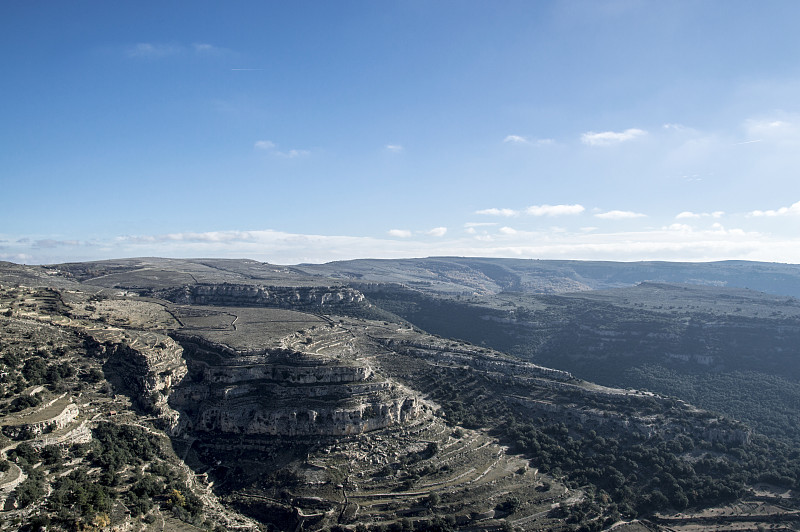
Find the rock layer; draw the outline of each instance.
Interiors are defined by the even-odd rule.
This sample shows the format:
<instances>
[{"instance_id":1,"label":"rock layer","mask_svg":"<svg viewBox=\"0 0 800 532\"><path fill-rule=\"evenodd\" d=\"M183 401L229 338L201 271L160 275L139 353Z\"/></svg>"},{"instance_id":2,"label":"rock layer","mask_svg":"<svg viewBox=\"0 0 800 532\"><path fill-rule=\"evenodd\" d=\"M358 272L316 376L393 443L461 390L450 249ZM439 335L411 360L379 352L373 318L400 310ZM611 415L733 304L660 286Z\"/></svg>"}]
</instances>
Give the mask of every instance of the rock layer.
<instances>
[{"instance_id":1,"label":"rock layer","mask_svg":"<svg viewBox=\"0 0 800 532\"><path fill-rule=\"evenodd\" d=\"M169 404L187 414L188 429L196 431L279 436L337 436L363 433L407 422L420 416L425 410L423 402L410 390L377 374L371 366L359 360L345 359L284 349L268 350L258 356L232 356L229 347L216 349L210 342L195 342L187 338L181 338L189 365L189 379L172 393Z\"/></svg>"}]
</instances>

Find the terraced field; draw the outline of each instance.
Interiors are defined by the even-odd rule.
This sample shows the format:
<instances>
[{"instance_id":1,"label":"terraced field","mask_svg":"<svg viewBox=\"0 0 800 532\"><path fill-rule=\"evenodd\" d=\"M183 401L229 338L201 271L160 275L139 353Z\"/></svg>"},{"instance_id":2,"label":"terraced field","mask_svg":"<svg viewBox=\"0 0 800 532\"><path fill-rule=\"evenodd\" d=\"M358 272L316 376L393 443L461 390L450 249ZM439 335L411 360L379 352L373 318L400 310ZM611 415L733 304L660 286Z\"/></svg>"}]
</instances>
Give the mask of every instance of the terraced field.
<instances>
[{"instance_id":1,"label":"terraced field","mask_svg":"<svg viewBox=\"0 0 800 532\"><path fill-rule=\"evenodd\" d=\"M137 259L45 269L12 267L13 285L0 285L1 421L3 431L0 488L7 503L0 529L8 530L49 518L56 528L114 527L163 530L224 529L399 531L611 529L630 532L668 527L689 530L716 522L737 528L770 520L793 527L797 518L794 470L800 471L800 461L736 421L654 393L603 386L489 348L426 333L374 303L353 286L287 268L246 261ZM474 323L507 325L524 322L578 296L548 299L529 307L471 308L473 322L459 321L456 291L447 305L437 302L425 311L469 329ZM532 287L536 280L502 276L489 283L477 273L458 269L445 280L449 287L470 286L493 292L506 286ZM645 287L631 306L651 300L660 287ZM94 503L83 507L69 495L83 489ZM588 294L586 298L602 308L608 295ZM400 292L368 286L385 300ZM706 289L690 303L715 301ZM590 332L605 340L614 336L600 326ZM424 300L408 299L409 318ZM585 322L564 334L588 334ZM786 493L778 495L769 482L779 483ZM497 272L484 263L480 272Z\"/></svg>"}]
</instances>

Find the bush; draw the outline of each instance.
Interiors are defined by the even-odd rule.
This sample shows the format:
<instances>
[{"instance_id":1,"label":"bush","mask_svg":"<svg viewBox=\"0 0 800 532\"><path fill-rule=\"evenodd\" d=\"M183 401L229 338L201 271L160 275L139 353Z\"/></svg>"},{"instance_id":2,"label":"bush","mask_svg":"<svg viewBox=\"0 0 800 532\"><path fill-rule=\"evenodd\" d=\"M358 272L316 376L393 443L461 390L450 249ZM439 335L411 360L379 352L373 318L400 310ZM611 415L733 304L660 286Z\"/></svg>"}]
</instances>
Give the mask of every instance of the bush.
<instances>
[{"instance_id":1,"label":"bush","mask_svg":"<svg viewBox=\"0 0 800 532\"><path fill-rule=\"evenodd\" d=\"M511 497L503 502L498 504L495 508L496 511L512 514L517 511L521 508L521 501L516 497Z\"/></svg>"},{"instance_id":2,"label":"bush","mask_svg":"<svg viewBox=\"0 0 800 532\"><path fill-rule=\"evenodd\" d=\"M110 511L114 493L104 486L90 479L84 471L76 471L66 476L58 478L54 484L53 491L49 498L49 508L63 516L82 517L91 517Z\"/></svg>"},{"instance_id":3,"label":"bush","mask_svg":"<svg viewBox=\"0 0 800 532\"><path fill-rule=\"evenodd\" d=\"M15 398L11 403L9 408L9 412L18 412L27 408L35 407L40 405L42 401L37 395L22 395Z\"/></svg>"},{"instance_id":4,"label":"bush","mask_svg":"<svg viewBox=\"0 0 800 532\"><path fill-rule=\"evenodd\" d=\"M29 477L16 488L14 492L16 499L20 508L24 508L44 497L46 492L42 480L37 477Z\"/></svg>"}]
</instances>

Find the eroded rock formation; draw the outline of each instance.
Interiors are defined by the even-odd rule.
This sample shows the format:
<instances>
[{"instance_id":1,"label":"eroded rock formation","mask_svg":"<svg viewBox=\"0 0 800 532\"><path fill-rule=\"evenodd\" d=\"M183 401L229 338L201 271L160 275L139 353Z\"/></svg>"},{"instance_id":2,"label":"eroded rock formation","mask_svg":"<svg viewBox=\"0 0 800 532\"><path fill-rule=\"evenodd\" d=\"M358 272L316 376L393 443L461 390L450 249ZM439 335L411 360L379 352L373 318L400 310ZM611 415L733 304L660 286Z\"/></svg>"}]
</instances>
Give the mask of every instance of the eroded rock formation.
<instances>
[{"instance_id":1,"label":"eroded rock formation","mask_svg":"<svg viewBox=\"0 0 800 532\"><path fill-rule=\"evenodd\" d=\"M350 307L359 305L365 302L365 296L357 290L347 287L291 287L230 284L205 284L191 285L167 290L160 294L165 299L181 304L227 306L274 307L301 310L316 310L323 308L330 310L339 307Z\"/></svg>"},{"instance_id":2,"label":"eroded rock formation","mask_svg":"<svg viewBox=\"0 0 800 532\"><path fill-rule=\"evenodd\" d=\"M182 338L189 366L189 378L171 394L170 405L186 413L189 430L241 434L260 434L278 436L335 436L357 434L404 423L421 415L425 409L424 403L411 390L376 373L370 365L356 359L341 360L336 357L283 349L269 350L258 356L231 356L230 348L215 349L212 343Z\"/></svg>"}]
</instances>

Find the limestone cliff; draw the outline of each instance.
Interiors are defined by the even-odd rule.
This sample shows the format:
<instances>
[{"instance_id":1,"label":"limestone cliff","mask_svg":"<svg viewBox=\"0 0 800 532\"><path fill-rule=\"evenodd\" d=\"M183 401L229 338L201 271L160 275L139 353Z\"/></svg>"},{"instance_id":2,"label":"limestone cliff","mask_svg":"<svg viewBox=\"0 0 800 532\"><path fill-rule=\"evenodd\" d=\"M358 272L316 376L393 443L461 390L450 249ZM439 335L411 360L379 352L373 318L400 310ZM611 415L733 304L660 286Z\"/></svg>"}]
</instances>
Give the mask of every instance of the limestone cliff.
<instances>
[{"instance_id":1,"label":"limestone cliff","mask_svg":"<svg viewBox=\"0 0 800 532\"><path fill-rule=\"evenodd\" d=\"M185 349L189 368L189 378L171 394L170 404L186 413L189 430L238 434L258 434L278 436L335 436L357 434L404 423L423 414L426 406L417 395L403 386L378 375L370 365L358 360L345 360L330 356L282 349L266 350L259 355L245 354L234 355L230 349L195 338L179 337Z\"/></svg>"},{"instance_id":2,"label":"limestone cliff","mask_svg":"<svg viewBox=\"0 0 800 532\"><path fill-rule=\"evenodd\" d=\"M160 420L167 431L174 434L180 432L180 413L170 407L168 403L168 397L173 387L183 379L187 372L187 367L183 357L183 349L179 344L167 336L155 333L141 333L134 331L122 331L117 328L89 332L88 342L101 356L108 357L104 369L109 380L127 391L142 408L155 414Z\"/></svg>"},{"instance_id":3,"label":"limestone cliff","mask_svg":"<svg viewBox=\"0 0 800 532\"><path fill-rule=\"evenodd\" d=\"M342 286L320 287L295 287L229 284L201 284L172 288L161 292L159 296L175 303L197 305L270 307L317 311L324 309L329 312L339 308L349 308L365 304L365 296L357 290Z\"/></svg>"}]
</instances>

